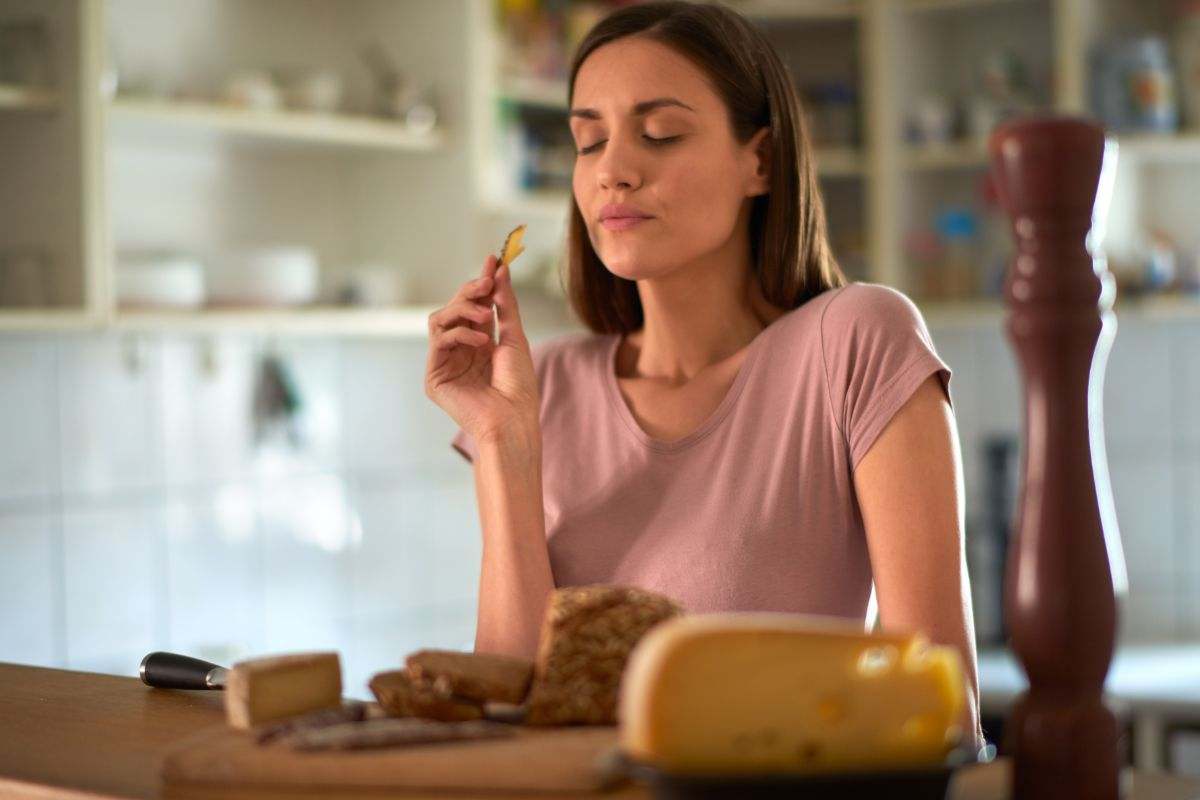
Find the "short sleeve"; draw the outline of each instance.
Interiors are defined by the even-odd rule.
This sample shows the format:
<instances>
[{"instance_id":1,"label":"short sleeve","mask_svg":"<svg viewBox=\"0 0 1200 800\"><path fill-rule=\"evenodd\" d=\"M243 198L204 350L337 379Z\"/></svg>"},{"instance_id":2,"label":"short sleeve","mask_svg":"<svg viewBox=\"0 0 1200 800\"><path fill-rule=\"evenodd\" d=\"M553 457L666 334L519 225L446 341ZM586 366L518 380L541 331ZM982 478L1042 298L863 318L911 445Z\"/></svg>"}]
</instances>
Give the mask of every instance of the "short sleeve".
<instances>
[{"instance_id":1,"label":"short sleeve","mask_svg":"<svg viewBox=\"0 0 1200 800\"><path fill-rule=\"evenodd\" d=\"M953 410L949 386L951 371L937 354L920 311L910 299L899 291L879 284L854 283L837 290L823 310L820 328L822 349L831 409L849 452L852 472L892 419L930 374L938 375Z\"/></svg>"},{"instance_id":2,"label":"short sleeve","mask_svg":"<svg viewBox=\"0 0 1200 800\"><path fill-rule=\"evenodd\" d=\"M457 432L451 441L451 446L465 458L469 462L473 463L475 459L477 452L474 441L463 429L459 428Z\"/></svg>"}]
</instances>

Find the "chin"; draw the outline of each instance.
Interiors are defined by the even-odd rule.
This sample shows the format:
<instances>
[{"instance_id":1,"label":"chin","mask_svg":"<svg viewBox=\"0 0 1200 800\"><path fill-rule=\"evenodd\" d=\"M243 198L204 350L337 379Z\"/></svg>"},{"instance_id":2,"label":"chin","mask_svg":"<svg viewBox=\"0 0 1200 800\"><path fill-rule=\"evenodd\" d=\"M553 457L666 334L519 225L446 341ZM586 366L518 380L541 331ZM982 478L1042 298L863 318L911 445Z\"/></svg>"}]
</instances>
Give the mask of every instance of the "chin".
<instances>
[{"instance_id":1,"label":"chin","mask_svg":"<svg viewBox=\"0 0 1200 800\"><path fill-rule=\"evenodd\" d=\"M671 270L660 264L648 263L632 254L626 253L608 258L601 254L601 260L612 274L630 281L635 281L654 278L665 274Z\"/></svg>"}]
</instances>

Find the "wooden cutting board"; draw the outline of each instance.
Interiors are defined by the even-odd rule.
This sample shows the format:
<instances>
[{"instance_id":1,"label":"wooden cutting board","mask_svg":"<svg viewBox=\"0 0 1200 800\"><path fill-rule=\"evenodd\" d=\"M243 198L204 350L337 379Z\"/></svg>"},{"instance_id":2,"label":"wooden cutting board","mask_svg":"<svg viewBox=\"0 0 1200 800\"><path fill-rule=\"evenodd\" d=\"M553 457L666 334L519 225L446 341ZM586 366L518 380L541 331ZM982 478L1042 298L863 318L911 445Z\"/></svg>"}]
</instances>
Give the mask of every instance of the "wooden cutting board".
<instances>
[{"instance_id":1,"label":"wooden cutting board","mask_svg":"<svg viewBox=\"0 0 1200 800\"><path fill-rule=\"evenodd\" d=\"M526 793L565 796L597 795L625 783L607 764L614 753L618 730L612 726L549 728L518 728L518 735L510 738L345 751L297 751L278 743L257 745L249 734L218 725L207 728L170 750L162 765L164 788L169 796L187 796L192 788L199 794L249 790L302 791L324 794L342 790L413 792L513 794Z\"/></svg>"}]
</instances>

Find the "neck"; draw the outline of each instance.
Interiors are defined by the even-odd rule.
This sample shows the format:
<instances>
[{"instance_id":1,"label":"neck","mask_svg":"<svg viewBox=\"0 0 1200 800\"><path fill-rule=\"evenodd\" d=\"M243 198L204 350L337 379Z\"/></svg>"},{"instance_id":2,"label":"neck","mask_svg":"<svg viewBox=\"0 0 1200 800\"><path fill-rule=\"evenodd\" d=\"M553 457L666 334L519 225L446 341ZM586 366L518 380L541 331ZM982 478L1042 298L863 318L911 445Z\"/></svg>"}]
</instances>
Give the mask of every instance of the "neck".
<instances>
[{"instance_id":1,"label":"neck","mask_svg":"<svg viewBox=\"0 0 1200 800\"><path fill-rule=\"evenodd\" d=\"M662 277L638 280L638 290L644 313L644 327L628 338L637 355L632 364L634 375L658 379L674 385L685 383L704 369L731 357L743 349L772 321L786 311L770 305L763 297L757 280L753 277L748 238L748 225L739 219L738 232L723 247Z\"/></svg>"}]
</instances>

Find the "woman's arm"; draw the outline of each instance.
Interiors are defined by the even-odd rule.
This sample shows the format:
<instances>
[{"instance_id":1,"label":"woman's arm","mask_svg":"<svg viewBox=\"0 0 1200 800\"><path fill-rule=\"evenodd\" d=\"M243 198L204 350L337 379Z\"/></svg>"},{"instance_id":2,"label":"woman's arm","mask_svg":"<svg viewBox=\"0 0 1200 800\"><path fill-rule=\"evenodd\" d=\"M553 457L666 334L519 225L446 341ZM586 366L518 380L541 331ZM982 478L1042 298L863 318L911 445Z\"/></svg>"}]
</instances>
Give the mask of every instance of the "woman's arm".
<instances>
[{"instance_id":1,"label":"woman's arm","mask_svg":"<svg viewBox=\"0 0 1200 800\"><path fill-rule=\"evenodd\" d=\"M864 522L883 630L924 632L932 641L957 647L961 653L967 681L967 703L963 718L964 733L975 736L976 747L985 744L979 722L977 665L969 582L965 565L963 481L960 450L953 415L937 374L926 380L890 422L854 471L854 482Z\"/></svg>"},{"instance_id":2,"label":"woman's arm","mask_svg":"<svg viewBox=\"0 0 1200 800\"><path fill-rule=\"evenodd\" d=\"M483 541L475 651L534 658L545 607L554 587L545 537L541 464L541 438L536 426L531 426L532 433L512 428L494 438L478 441L478 455L474 471Z\"/></svg>"}]
</instances>

